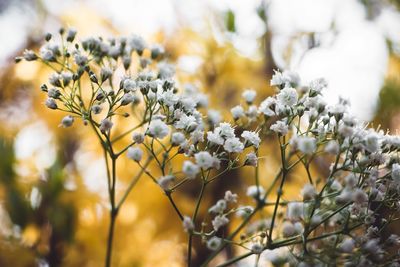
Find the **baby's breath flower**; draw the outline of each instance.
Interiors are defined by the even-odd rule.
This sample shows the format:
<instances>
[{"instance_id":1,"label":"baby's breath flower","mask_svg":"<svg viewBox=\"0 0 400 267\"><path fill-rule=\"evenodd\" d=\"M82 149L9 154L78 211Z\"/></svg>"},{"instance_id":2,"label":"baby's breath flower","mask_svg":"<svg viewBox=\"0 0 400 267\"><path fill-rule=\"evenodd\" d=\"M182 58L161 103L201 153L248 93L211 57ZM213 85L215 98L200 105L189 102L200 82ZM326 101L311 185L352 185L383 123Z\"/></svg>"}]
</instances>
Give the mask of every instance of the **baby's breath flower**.
<instances>
[{"instance_id":1,"label":"baby's breath flower","mask_svg":"<svg viewBox=\"0 0 400 267\"><path fill-rule=\"evenodd\" d=\"M253 186L249 186L247 189L246 195L255 199L257 199L257 197L262 198L265 194L265 189L261 186L251 185Z\"/></svg>"},{"instance_id":2,"label":"baby's breath flower","mask_svg":"<svg viewBox=\"0 0 400 267\"><path fill-rule=\"evenodd\" d=\"M245 116L244 110L242 106L238 105L234 107L231 110L232 115L235 120L236 120L240 118Z\"/></svg>"},{"instance_id":3,"label":"baby's breath flower","mask_svg":"<svg viewBox=\"0 0 400 267\"><path fill-rule=\"evenodd\" d=\"M207 139L210 143L218 145L222 145L224 144L224 140L222 136L220 134L219 129L214 129L214 132L209 131L208 133L207 131Z\"/></svg>"},{"instance_id":4,"label":"baby's breath flower","mask_svg":"<svg viewBox=\"0 0 400 267\"><path fill-rule=\"evenodd\" d=\"M249 153L248 153L245 158L245 162L244 164L249 166L253 166L256 167L258 163L258 159L257 155L253 152Z\"/></svg>"},{"instance_id":5,"label":"baby's breath flower","mask_svg":"<svg viewBox=\"0 0 400 267\"><path fill-rule=\"evenodd\" d=\"M305 184L301 191L301 194L303 198L303 200L310 200L314 198L317 194L315 187L311 184Z\"/></svg>"},{"instance_id":6,"label":"baby's breath flower","mask_svg":"<svg viewBox=\"0 0 400 267\"><path fill-rule=\"evenodd\" d=\"M297 234L296 228L294 226L290 221L284 221L282 225L282 235L285 237L290 237Z\"/></svg>"},{"instance_id":7,"label":"baby's breath flower","mask_svg":"<svg viewBox=\"0 0 400 267\"><path fill-rule=\"evenodd\" d=\"M141 150L139 147L129 147L127 151L127 157L132 160L139 162L142 158L143 154L142 148Z\"/></svg>"},{"instance_id":8,"label":"baby's breath flower","mask_svg":"<svg viewBox=\"0 0 400 267\"><path fill-rule=\"evenodd\" d=\"M246 144L250 144L252 145L256 148L258 148L261 141L261 139L259 137L258 133L250 131L244 131L241 135L241 137L245 139Z\"/></svg>"},{"instance_id":9,"label":"baby's breath flower","mask_svg":"<svg viewBox=\"0 0 400 267\"><path fill-rule=\"evenodd\" d=\"M258 243L253 243L251 246L251 251L256 254L261 254L263 252L264 248L264 246L262 244Z\"/></svg>"},{"instance_id":10,"label":"baby's breath flower","mask_svg":"<svg viewBox=\"0 0 400 267\"><path fill-rule=\"evenodd\" d=\"M194 230L194 224L192 220L189 216L183 216L183 220L182 225L183 225L184 231L189 233Z\"/></svg>"},{"instance_id":11,"label":"baby's breath flower","mask_svg":"<svg viewBox=\"0 0 400 267\"><path fill-rule=\"evenodd\" d=\"M275 114L275 109L276 101L274 98L270 97L268 97L261 103L259 108L259 112L262 113L267 116L274 116Z\"/></svg>"},{"instance_id":12,"label":"baby's breath flower","mask_svg":"<svg viewBox=\"0 0 400 267\"><path fill-rule=\"evenodd\" d=\"M172 175L167 175L160 177L157 182L162 189L167 190L168 190L170 186L175 179L176 178Z\"/></svg>"},{"instance_id":13,"label":"baby's breath flower","mask_svg":"<svg viewBox=\"0 0 400 267\"><path fill-rule=\"evenodd\" d=\"M152 120L149 125L148 130L149 135L155 138L161 139L168 135L169 133L169 127L162 121L158 119L154 120Z\"/></svg>"},{"instance_id":14,"label":"baby's breath flower","mask_svg":"<svg viewBox=\"0 0 400 267\"><path fill-rule=\"evenodd\" d=\"M232 192L228 190L228 191L225 192L224 199L228 202L232 203L236 203L237 201L238 195L233 193Z\"/></svg>"},{"instance_id":15,"label":"baby's breath flower","mask_svg":"<svg viewBox=\"0 0 400 267\"><path fill-rule=\"evenodd\" d=\"M237 208L236 215L237 217L246 218L251 215L252 212L253 214L254 208L250 206L241 206Z\"/></svg>"},{"instance_id":16,"label":"baby's breath flower","mask_svg":"<svg viewBox=\"0 0 400 267\"><path fill-rule=\"evenodd\" d=\"M288 125L283 121L279 120L272 125L270 127L271 130L283 136L287 134L289 130L289 129Z\"/></svg>"},{"instance_id":17,"label":"baby's breath flower","mask_svg":"<svg viewBox=\"0 0 400 267\"><path fill-rule=\"evenodd\" d=\"M113 126L113 122L109 119L103 119L100 124L100 127L99 128L102 133L105 134L109 132Z\"/></svg>"},{"instance_id":18,"label":"baby's breath flower","mask_svg":"<svg viewBox=\"0 0 400 267\"><path fill-rule=\"evenodd\" d=\"M145 138L144 134L139 132L134 132L132 136L133 141L137 144L140 144L144 142L144 138Z\"/></svg>"},{"instance_id":19,"label":"baby's breath flower","mask_svg":"<svg viewBox=\"0 0 400 267\"><path fill-rule=\"evenodd\" d=\"M297 146L300 151L305 154L310 155L315 152L317 148L316 145L316 141L314 137L298 137L297 140Z\"/></svg>"},{"instance_id":20,"label":"baby's breath flower","mask_svg":"<svg viewBox=\"0 0 400 267\"><path fill-rule=\"evenodd\" d=\"M256 92L255 91L251 89L249 89L245 90L242 94L242 96L248 104L254 103L253 102L256 96Z\"/></svg>"},{"instance_id":21,"label":"baby's breath flower","mask_svg":"<svg viewBox=\"0 0 400 267\"><path fill-rule=\"evenodd\" d=\"M53 109L57 109L58 107L56 101L52 98L47 98L45 102L45 104L48 108Z\"/></svg>"},{"instance_id":22,"label":"baby's breath flower","mask_svg":"<svg viewBox=\"0 0 400 267\"><path fill-rule=\"evenodd\" d=\"M134 98L132 94L128 93L125 93L121 99L121 103L120 101L121 106L124 106L129 104L133 102Z\"/></svg>"},{"instance_id":23,"label":"baby's breath flower","mask_svg":"<svg viewBox=\"0 0 400 267\"><path fill-rule=\"evenodd\" d=\"M146 47L146 44L143 38L137 35L133 35L130 40L130 45L132 49L136 51L139 55L141 55Z\"/></svg>"},{"instance_id":24,"label":"baby's breath flower","mask_svg":"<svg viewBox=\"0 0 400 267\"><path fill-rule=\"evenodd\" d=\"M64 117L61 121L60 127L61 126L65 128L70 127L71 127L74 122L74 118L70 115L68 115Z\"/></svg>"},{"instance_id":25,"label":"baby's breath flower","mask_svg":"<svg viewBox=\"0 0 400 267\"><path fill-rule=\"evenodd\" d=\"M348 238L344 240L339 246L339 248L342 252L347 253L351 253L353 250L355 246L355 243L353 239L352 238Z\"/></svg>"},{"instance_id":26,"label":"baby's breath flower","mask_svg":"<svg viewBox=\"0 0 400 267\"><path fill-rule=\"evenodd\" d=\"M222 242L221 238L215 236L211 238L207 241L207 248L214 251L218 249L220 246Z\"/></svg>"},{"instance_id":27,"label":"baby's breath flower","mask_svg":"<svg viewBox=\"0 0 400 267\"><path fill-rule=\"evenodd\" d=\"M59 90L55 88L50 88L47 92L48 97L50 98L59 99L61 95L61 94L60 90Z\"/></svg>"},{"instance_id":28,"label":"baby's breath flower","mask_svg":"<svg viewBox=\"0 0 400 267\"><path fill-rule=\"evenodd\" d=\"M31 50L26 50L23 52L23 56L26 61L33 61L37 59L39 57Z\"/></svg>"},{"instance_id":29,"label":"baby's breath flower","mask_svg":"<svg viewBox=\"0 0 400 267\"><path fill-rule=\"evenodd\" d=\"M217 231L222 227L229 223L229 219L224 215L218 215L212 220L212 224L215 231Z\"/></svg>"},{"instance_id":30,"label":"baby's breath flower","mask_svg":"<svg viewBox=\"0 0 400 267\"><path fill-rule=\"evenodd\" d=\"M222 118L222 117L219 111L215 110L209 110L207 114L207 116L208 120L211 125L215 125L219 123L220 123L220 122Z\"/></svg>"},{"instance_id":31,"label":"baby's breath flower","mask_svg":"<svg viewBox=\"0 0 400 267\"><path fill-rule=\"evenodd\" d=\"M93 105L91 109L94 115L95 114L100 114L102 110L102 107L99 105Z\"/></svg>"},{"instance_id":32,"label":"baby's breath flower","mask_svg":"<svg viewBox=\"0 0 400 267\"><path fill-rule=\"evenodd\" d=\"M298 95L296 89L289 87L285 87L285 88L281 90L277 96L277 101L278 99L279 104L286 106L292 107L293 106L297 103L298 99Z\"/></svg>"},{"instance_id":33,"label":"baby's breath flower","mask_svg":"<svg viewBox=\"0 0 400 267\"><path fill-rule=\"evenodd\" d=\"M179 132L174 132L171 136L171 144L175 146L177 146L181 144L186 141L185 136L183 133Z\"/></svg>"},{"instance_id":34,"label":"baby's breath flower","mask_svg":"<svg viewBox=\"0 0 400 267\"><path fill-rule=\"evenodd\" d=\"M101 70L100 77L101 75L101 81L104 82L109 79L112 75L113 74L112 70L108 67L103 67Z\"/></svg>"},{"instance_id":35,"label":"baby's breath flower","mask_svg":"<svg viewBox=\"0 0 400 267\"><path fill-rule=\"evenodd\" d=\"M329 141L326 145L324 151L325 149L325 152L335 155L339 153L340 148L338 142L336 140L333 140Z\"/></svg>"},{"instance_id":36,"label":"baby's breath flower","mask_svg":"<svg viewBox=\"0 0 400 267\"><path fill-rule=\"evenodd\" d=\"M243 143L241 142L240 142L239 138L233 137L234 138L229 138L225 141L224 148L227 152L232 153L240 153L243 151L244 147Z\"/></svg>"},{"instance_id":37,"label":"baby's breath flower","mask_svg":"<svg viewBox=\"0 0 400 267\"><path fill-rule=\"evenodd\" d=\"M198 166L203 169L208 169L212 167L214 162L214 160L213 156L211 156L209 152L205 151L202 151L195 154L195 159Z\"/></svg>"},{"instance_id":38,"label":"baby's breath flower","mask_svg":"<svg viewBox=\"0 0 400 267\"><path fill-rule=\"evenodd\" d=\"M313 96L317 94L321 93L322 90L328 86L327 81L323 78L319 78L310 82L310 86L309 84L310 90L310 96Z\"/></svg>"},{"instance_id":39,"label":"baby's breath flower","mask_svg":"<svg viewBox=\"0 0 400 267\"><path fill-rule=\"evenodd\" d=\"M220 200L218 200L216 204L209 208L208 212L210 213L219 214L223 213L227 207L227 205L226 200L222 199Z\"/></svg>"},{"instance_id":40,"label":"baby's breath flower","mask_svg":"<svg viewBox=\"0 0 400 267\"><path fill-rule=\"evenodd\" d=\"M188 179L192 179L196 177L196 176L200 171L200 170L199 166L195 164L190 161L184 161L182 168L182 172L186 175Z\"/></svg>"},{"instance_id":41,"label":"baby's breath flower","mask_svg":"<svg viewBox=\"0 0 400 267\"><path fill-rule=\"evenodd\" d=\"M298 220L302 218L304 213L304 207L303 203L299 202L292 202L287 205L287 219L292 220Z\"/></svg>"}]
</instances>

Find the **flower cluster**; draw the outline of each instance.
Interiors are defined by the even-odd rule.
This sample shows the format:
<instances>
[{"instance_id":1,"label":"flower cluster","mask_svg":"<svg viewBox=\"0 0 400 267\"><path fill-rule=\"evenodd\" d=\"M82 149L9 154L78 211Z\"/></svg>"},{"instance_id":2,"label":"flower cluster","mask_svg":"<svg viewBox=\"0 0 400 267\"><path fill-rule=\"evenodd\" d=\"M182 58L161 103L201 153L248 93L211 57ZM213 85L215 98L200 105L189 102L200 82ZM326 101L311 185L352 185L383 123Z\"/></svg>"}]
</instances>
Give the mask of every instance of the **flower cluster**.
<instances>
[{"instance_id":1,"label":"flower cluster","mask_svg":"<svg viewBox=\"0 0 400 267\"><path fill-rule=\"evenodd\" d=\"M27 50L19 60L41 61L55 71L41 88L47 96L45 104L48 108L68 113L61 121L61 127L71 127L79 118L93 130L105 152L110 196L111 220L115 220L121 206L141 175L147 175L169 200L189 237L188 246L188 265L191 264L193 238L199 238L211 253L204 263L204 267L228 246L237 247L238 256L226 260L226 266L254 254L258 255L257 260L269 260L274 264L288 263L294 266L319 266L332 265L363 266L399 264L399 256L390 249L399 246L400 238L393 234L384 239L383 234L394 221L400 206L400 160L398 156L400 149L400 138L367 127L348 112L349 103L343 99L331 107L323 100L322 93L328 82L318 78L306 86L302 85L300 77L291 71L275 72L270 83L278 92L257 104L257 93L249 88L242 93L243 103L230 109L234 122L224 122L219 112L208 108L207 97L195 86L188 84L180 88L174 77L174 68L166 59L166 51L159 44L150 46L137 35L109 39L89 38L75 43L76 30L60 30L60 42L49 34L39 54ZM254 168L254 179L243 195L226 191L222 197L208 208L208 215L202 218L199 211L211 183L225 174L242 168ZM116 162L123 154L142 169L122 196L116 196ZM259 161L265 157L258 150L266 138L275 141L281 166L275 178L259 175L261 171ZM193 209L183 211L173 197L188 182L199 184L199 195ZM303 169L302 188L297 196L284 195L289 177L299 168ZM316 176L315 167L322 161L331 163L329 169ZM117 151L116 144L130 135L129 144ZM182 164L176 164L175 158L180 158ZM127 124L132 124L128 131L123 126ZM157 167L149 171L149 163ZM107 253L108 267L111 253Z\"/></svg>"}]
</instances>

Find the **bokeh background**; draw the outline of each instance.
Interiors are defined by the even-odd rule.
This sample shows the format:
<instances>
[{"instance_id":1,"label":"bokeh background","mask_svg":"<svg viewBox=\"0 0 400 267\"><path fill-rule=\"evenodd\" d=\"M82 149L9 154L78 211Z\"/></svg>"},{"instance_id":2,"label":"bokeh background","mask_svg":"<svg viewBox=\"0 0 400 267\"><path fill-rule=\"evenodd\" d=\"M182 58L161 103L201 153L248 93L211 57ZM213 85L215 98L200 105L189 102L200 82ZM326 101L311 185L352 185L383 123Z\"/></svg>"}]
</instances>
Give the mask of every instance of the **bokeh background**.
<instances>
[{"instance_id":1,"label":"bokeh background","mask_svg":"<svg viewBox=\"0 0 400 267\"><path fill-rule=\"evenodd\" d=\"M89 131L81 125L66 130L58 127L62 114L47 111L43 105L44 99L39 88L49 73L48 69L36 64L14 64L14 58L26 48L37 50L46 32L56 33L61 26L77 28L79 40L88 36L141 35L149 42L158 42L165 46L170 59L176 66L177 75L182 82L193 82L209 95L211 108L224 110L224 115L228 117L229 107L236 105L244 88L255 88L259 100L274 93L268 82L275 69L298 71L304 85L314 78L325 77L329 84L324 96L327 102L335 103L340 95L352 102L352 111L359 119L371 122L371 126L395 133L400 127L400 1L369 0L218 0L112 0L0 0L0 266L101 266L104 258L108 218L105 167L100 150ZM117 223L114 260L115 266L184 266L185 238L178 219L158 188L146 180L141 180L121 211ZM244 193L246 181L241 173L236 173L228 181L216 183L206 199L211 204L228 188L239 193ZM190 211L198 188L189 185L178 197L183 209ZM122 162L118 176L121 189L137 171L129 162ZM264 151L267 155L261 169L264 177L273 172L277 162L267 146ZM323 162L312 171L321 172L325 166ZM196 257L200 258L205 252L198 249ZM299 189L293 181L293 192Z\"/></svg>"}]
</instances>

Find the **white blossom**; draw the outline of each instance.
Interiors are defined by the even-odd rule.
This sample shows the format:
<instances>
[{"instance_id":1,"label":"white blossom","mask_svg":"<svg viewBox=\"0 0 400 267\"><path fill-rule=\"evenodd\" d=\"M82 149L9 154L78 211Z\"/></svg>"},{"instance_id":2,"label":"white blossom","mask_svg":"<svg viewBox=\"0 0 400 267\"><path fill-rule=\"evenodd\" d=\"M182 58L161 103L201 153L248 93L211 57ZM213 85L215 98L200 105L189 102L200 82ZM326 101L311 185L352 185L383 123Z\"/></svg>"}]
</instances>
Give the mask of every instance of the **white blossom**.
<instances>
[{"instance_id":1,"label":"white blossom","mask_svg":"<svg viewBox=\"0 0 400 267\"><path fill-rule=\"evenodd\" d=\"M243 137L245 141L246 142L252 145L257 148L258 148L261 141L261 139L259 137L258 133L250 131L244 131L241 135L242 139Z\"/></svg>"},{"instance_id":2,"label":"white blossom","mask_svg":"<svg viewBox=\"0 0 400 267\"><path fill-rule=\"evenodd\" d=\"M249 89L245 90L242 94L243 99L244 98L247 103L252 103L254 100L256 96L256 92L255 91L251 89Z\"/></svg>"},{"instance_id":3,"label":"white blossom","mask_svg":"<svg viewBox=\"0 0 400 267\"><path fill-rule=\"evenodd\" d=\"M231 110L232 115L235 120L245 116L244 110L242 106L238 105L234 107Z\"/></svg>"},{"instance_id":4,"label":"white blossom","mask_svg":"<svg viewBox=\"0 0 400 267\"><path fill-rule=\"evenodd\" d=\"M161 139L168 135L169 133L169 127L162 121L158 119L151 121L148 127L148 132L150 136Z\"/></svg>"},{"instance_id":5,"label":"white blossom","mask_svg":"<svg viewBox=\"0 0 400 267\"><path fill-rule=\"evenodd\" d=\"M283 121L279 120L272 125L270 127L271 130L283 136L287 134L289 130L289 129L288 125Z\"/></svg>"},{"instance_id":6,"label":"white blossom","mask_svg":"<svg viewBox=\"0 0 400 267\"><path fill-rule=\"evenodd\" d=\"M222 227L229 223L229 219L224 215L218 215L212 220L212 224L215 231L217 231Z\"/></svg>"},{"instance_id":7,"label":"white blossom","mask_svg":"<svg viewBox=\"0 0 400 267\"><path fill-rule=\"evenodd\" d=\"M232 153L240 153L242 152L244 148L244 144L238 139L240 138L233 137L232 138L228 138L225 142L224 146L223 146L226 151Z\"/></svg>"},{"instance_id":8,"label":"white blossom","mask_svg":"<svg viewBox=\"0 0 400 267\"><path fill-rule=\"evenodd\" d=\"M297 140L297 147L301 152L305 154L310 155L315 152L317 148L316 143L316 141L314 137L298 137Z\"/></svg>"},{"instance_id":9,"label":"white blossom","mask_svg":"<svg viewBox=\"0 0 400 267\"><path fill-rule=\"evenodd\" d=\"M142 159L143 153L143 151L138 147L129 147L127 151L127 156L128 158L138 162Z\"/></svg>"},{"instance_id":10,"label":"white blossom","mask_svg":"<svg viewBox=\"0 0 400 267\"><path fill-rule=\"evenodd\" d=\"M213 166L214 160L213 156L211 156L209 152L205 151L202 151L195 154L195 159L197 164L200 168L207 169L211 168Z\"/></svg>"},{"instance_id":11,"label":"white blossom","mask_svg":"<svg viewBox=\"0 0 400 267\"><path fill-rule=\"evenodd\" d=\"M199 166L195 164L190 161L184 161L182 168L182 172L186 175L188 179L192 179L196 177L196 176L200 171L200 170Z\"/></svg>"},{"instance_id":12,"label":"white blossom","mask_svg":"<svg viewBox=\"0 0 400 267\"><path fill-rule=\"evenodd\" d=\"M298 95L296 89L289 87L285 87L285 88L281 90L277 96L277 101L278 99L279 104L286 106L292 107L293 106L297 103L298 99Z\"/></svg>"},{"instance_id":13,"label":"white blossom","mask_svg":"<svg viewBox=\"0 0 400 267\"><path fill-rule=\"evenodd\" d=\"M189 232L193 231L195 227L194 228L194 224L192 220L189 216L183 216L183 219L182 224L185 232Z\"/></svg>"}]
</instances>

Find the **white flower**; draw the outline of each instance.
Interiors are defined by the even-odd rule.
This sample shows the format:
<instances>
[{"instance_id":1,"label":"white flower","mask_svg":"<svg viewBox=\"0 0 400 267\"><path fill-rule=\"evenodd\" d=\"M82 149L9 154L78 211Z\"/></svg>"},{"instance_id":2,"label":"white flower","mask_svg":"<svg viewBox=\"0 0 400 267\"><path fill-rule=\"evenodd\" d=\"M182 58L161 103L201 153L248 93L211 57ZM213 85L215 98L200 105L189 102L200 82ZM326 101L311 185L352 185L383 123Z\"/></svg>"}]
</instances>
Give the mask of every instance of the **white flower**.
<instances>
[{"instance_id":1,"label":"white flower","mask_svg":"<svg viewBox=\"0 0 400 267\"><path fill-rule=\"evenodd\" d=\"M162 121L158 119L154 120L152 120L149 125L148 128L149 135L155 138L157 138L161 139L168 135L169 131L169 127Z\"/></svg>"},{"instance_id":2,"label":"white flower","mask_svg":"<svg viewBox=\"0 0 400 267\"><path fill-rule=\"evenodd\" d=\"M136 89L136 82L133 80L129 78L127 78L123 80L122 87L123 88L125 92L134 92Z\"/></svg>"},{"instance_id":3,"label":"white flower","mask_svg":"<svg viewBox=\"0 0 400 267\"><path fill-rule=\"evenodd\" d=\"M190 138L193 144L198 144L196 143L203 142L204 140L204 132L200 130L196 130L192 132L191 131L190 136L192 138Z\"/></svg>"},{"instance_id":4,"label":"white flower","mask_svg":"<svg viewBox=\"0 0 400 267\"><path fill-rule=\"evenodd\" d=\"M282 233L284 237L289 237L294 235L297 234L296 228L294 226L290 221L284 221L282 225Z\"/></svg>"},{"instance_id":5,"label":"white flower","mask_svg":"<svg viewBox=\"0 0 400 267\"><path fill-rule=\"evenodd\" d=\"M225 141L224 148L227 152L234 153L239 153L243 151L244 147L243 143L238 139L240 138L232 137L234 138L229 138Z\"/></svg>"},{"instance_id":6,"label":"white flower","mask_svg":"<svg viewBox=\"0 0 400 267\"><path fill-rule=\"evenodd\" d=\"M353 250L355 246L355 243L353 239L349 238L345 239L339 246L339 248L342 252L347 253L351 253Z\"/></svg>"},{"instance_id":7,"label":"white flower","mask_svg":"<svg viewBox=\"0 0 400 267\"><path fill-rule=\"evenodd\" d=\"M282 74L282 79L286 87L287 86L293 85L295 86L300 84L300 79L299 75L295 72L289 70L285 70Z\"/></svg>"},{"instance_id":8,"label":"white flower","mask_svg":"<svg viewBox=\"0 0 400 267\"><path fill-rule=\"evenodd\" d=\"M364 140L366 149L371 153L375 152L379 149L380 145L379 139L379 135L373 132L371 132L366 135Z\"/></svg>"},{"instance_id":9,"label":"white flower","mask_svg":"<svg viewBox=\"0 0 400 267\"><path fill-rule=\"evenodd\" d=\"M316 145L316 141L314 137L298 137L297 140L297 146L300 151L305 154L309 155L315 152L317 148Z\"/></svg>"},{"instance_id":10,"label":"white flower","mask_svg":"<svg viewBox=\"0 0 400 267\"><path fill-rule=\"evenodd\" d=\"M251 185L253 186L249 186L247 189L246 195L255 199L257 199L257 197L262 198L265 194L265 189L261 186Z\"/></svg>"},{"instance_id":11,"label":"white flower","mask_svg":"<svg viewBox=\"0 0 400 267\"><path fill-rule=\"evenodd\" d=\"M274 70L274 73L270 82L270 85L273 86L279 86L283 84L284 84L284 80L281 72Z\"/></svg>"},{"instance_id":12,"label":"white flower","mask_svg":"<svg viewBox=\"0 0 400 267\"><path fill-rule=\"evenodd\" d=\"M211 238L207 241L207 248L214 251L218 249L220 247L221 243L222 243L221 238L219 238L215 236Z\"/></svg>"},{"instance_id":13,"label":"white flower","mask_svg":"<svg viewBox=\"0 0 400 267\"><path fill-rule=\"evenodd\" d=\"M392 166L391 172L391 176L394 181L398 183L400 182L400 164L396 163L395 162Z\"/></svg>"},{"instance_id":14,"label":"white flower","mask_svg":"<svg viewBox=\"0 0 400 267\"><path fill-rule=\"evenodd\" d=\"M113 126L113 122L110 121L112 120L107 119L103 119L100 124L100 128L99 126L100 131L104 134L110 131L110 130Z\"/></svg>"},{"instance_id":15,"label":"white flower","mask_svg":"<svg viewBox=\"0 0 400 267\"><path fill-rule=\"evenodd\" d=\"M219 214L224 212L227 207L227 205L226 200L222 199L220 200L218 200L216 204L209 208L208 212L210 213Z\"/></svg>"},{"instance_id":16,"label":"white flower","mask_svg":"<svg viewBox=\"0 0 400 267\"><path fill-rule=\"evenodd\" d=\"M174 132L171 137L171 141L172 145L179 145L186 141L185 136L183 133L179 132Z\"/></svg>"},{"instance_id":17,"label":"white flower","mask_svg":"<svg viewBox=\"0 0 400 267\"><path fill-rule=\"evenodd\" d=\"M146 44L143 38L137 35L133 35L130 40L130 43L129 43L132 49L137 51L140 55L142 53L146 46Z\"/></svg>"},{"instance_id":18,"label":"white flower","mask_svg":"<svg viewBox=\"0 0 400 267\"><path fill-rule=\"evenodd\" d=\"M134 98L132 94L128 93L127 93L123 95L121 99L121 103L120 101L121 106L124 106L129 104L133 102L134 100Z\"/></svg>"},{"instance_id":19,"label":"white flower","mask_svg":"<svg viewBox=\"0 0 400 267\"><path fill-rule=\"evenodd\" d=\"M60 126L64 127L64 128L72 126L73 122L74 122L74 118L70 115L68 115L64 117L61 121L61 122Z\"/></svg>"},{"instance_id":20,"label":"white flower","mask_svg":"<svg viewBox=\"0 0 400 267\"><path fill-rule=\"evenodd\" d=\"M251 246L251 251L256 254L261 254L263 252L264 248L264 246L262 244L258 243L253 243Z\"/></svg>"},{"instance_id":21,"label":"white flower","mask_svg":"<svg viewBox=\"0 0 400 267\"><path fill-rule=\"evenodd\" d=\"M315 187L311 184L305 184L301 191L301 194L303 198L303 200L310 200L314 198L317 194Z\"/></svg>"},{"instance_id":22,"label":"white flower","mask_svg":"<svg viewBox=\"0 0 400 267\"><path fill-rule=\"evenodd\" d=\"M175 128L180 129L186 130L186 131L190 130L194 130L198 125L194 116L190 115L182 114L177 122L175 122Z\"/></svg>"},{"instance_id":23,"label":"white flower","mask_svg":"<svg viewBox=\"0 0 400 267\"><path fill-rule=\"evenodd\" d=\"M259 137L258 133L250 131L244 131L241 135L241 137L245 139L245 141L251 144L255 147L258 148L261 141Z\"/></svg>"},{"instance_id":24,"label":"white flower","mask_svg":"<svg viewBox=\"0 0 400 267\"><path fill-rule=\"evenodd\" d=\"M285 88L281 90L277 96L277 99L279 103L280 104L291 107L292 106L293 106L297 103L298 99L298 95L296 90L293 88L289 87L285 87Z\"/></svg>"},{"instance_id":25,"label":"white flower","mask_svg":"<svg viewBox=\"0 0 400 267\"><path fill-rule=\"evenodd\" d=\"M362 204L368 201L368 196L362 189L358 188L352 193L352 199L355 203L360 204Z\"/></svg>"},{"instance_id":26,"label":"white flower","mask_svg":"<svg viewBox=\"0 0 400 267\"><path fill-rule=\"evenodd\" d=\"M289 129L288 125L284 122L280 120L278 120L272 125L270 127L271 130L283 136L284 135L286 135L288 133Z\"/></svg>"},{"instance_id":27,"label":"white flower","mask_svg":"<svg viewBox=\"0 0 400 267\"><path fill-rule=\"evenodd\" d=\"M218 145L223 145L224 141L224 140L220 134L218 130L219 129L214 129L214 132L209 131L208 133L207 131L207 140L211 143Z\"/></svg>"},{"instance_id":28,"label":"white flower","mask_svg":"<svg viewBox=\"0 0 400 267\"><path fill-rule=\"evenodd\" d=\"M172 90L167 90L161 94L160 99L165 105L169 107L173 106L178 102L179 98L180 97L175 94L174 94Z\"/></svg>"},{"instance_id":29,"label":"white flower","mask_svg":"<svg viewBox=\"0 0 400 267\"><path fill-rule=\"evenodd\" d=\"M197 164L200 168L207 169L211 168L213 166L214 160L213 156L211 156L209 152L205 151L202 151L195 154L195 159Z\"/></svg>"},{"instance_id":30,"label":"white flower","mask_svg":"<svg viewBox=\"0 0 400 267\"><path fill-rule=\"evenodd\" d=\"M231 109L231 111L232 115L235 120L241 118L239 117L244 117L245 115L243 107L239 105L236 106Z\"/></svg>"},{"instance_id":31,"label":"white flower","mask_svg":"<svg viewBox=\"0 0 400 267\"><path fill-rule=\"evenodd\" d=\"M182 172L186 175L188 179L192 179L196 177L200 170L199 166L195 164L190 161L186 160L188 161L184 161L182 168Z\"/></svg>"},{"instance_id":32,"label":"white flower","mask_svg":"<svg viewBox=\"0 0 400 267\"><path fill-rule=\"evenodd\" d=\"M254 210L254 208L250 206L241 206L237 209L236 214L237 217L245 218L252 214Z\"/></svg>"},{"instance_id":33,"label":"white flower","mask_svg":"<svg viewBox=\"0 0 400 267\"><path fill-rule=\"evenodd\" d=\"M145 138L144 134L139 132L134 132L136 133L133 133L132 137L133 141L137 144L140 144L144 142L144 138Z\"/></svg>"},{"instance_id":34,"label":"white flower","mask_svg":"<svg viewBox=\"0 0 400 267\"><path fill-rule=\"evenodd\" d=\"M194 224L192 220L189 216L183 216L183 220L182 224L185 232L190 232L194 230Z\"/></svg>"},{"instance_id":35,"label":"white flower","mask_svg":"<svg viewBox=\"0 0 400 267\"><path fill-rule=\"evenodd\" d=\"M157 181L161 188L165 190L169 189L170 186L175 179L176 178L172 175L165 175L167 176L163 176L158 179L158 181Z\"/></svg>"},{"instance_id":36,"label":"white flower","mask_svg":"<svg viewBox=\"0 0 400 267\"><path fill-rule=\"evenodd\" d=\"M254 100L256 96L256 92L255 91L251 89L249 89L245 90L242 94L243 99L244 98L246 102L251 104Z\"/></svg>"},{"instance_id":37,"label":"white flower","mask_svg":"<svg viewBox=\"0 0 400 267\"><path fill-rule=\"evenodd\" d=\"M339 153L340 149L338 142L336 140L333 140L329 141L326 145L324 151L325 149L325 152L335 155L337 155Z\"/></svg>"},{"instance_id":38,"label":"white flower","mask_svg":"<svg viewBox=\"0 0 400 267\"><path fill-rule=\"evenodd\" d=\"M276 105L276 101L274 98L270 97L268 97L261 103L259 108L259 112L262 113L267 116L274 116L275 114L274 108L272 107Z\"/></svg>"},{"instance_id":39,"label":"white flower","mask_svg":"<svg viewBox=\"0 0 400 267\"><path fill-rule=\"evenodd\" d=\"M257 155L253 152L249 153L248 153L245 158L245 165L252 166L256 167L258 163L258 159Z\"/></svg>"},{"instance_id":40,"label":"white flower","mask_svg":"<svg viewBox=\"0 0 400 267\"><path fill-rule=\"evenodd\" d=\"M212 224L215 231L219 231L217 230L219 229L223 226L229 223L229 219L224 215L217 215L214 219L213 221L212 219Z\"/></svg>"},{"instance_id":41,"label":"white flower","mask_svg":"<svg viewBox=\"0 0 400 267\"><path fill-rule=\"evenodd\" d=\"M138 147L129 147L127 151L127 156L128 158L138 162L142 159L143 153L143 151Z\"/></svg>"},{"instance_id":42,"label":"white flower","mask_svg":"<svg viewBox=\"0 0 400 267\"><path fill-rule=\"evenodd\" d=\"M309 86L311 91L311 93L320 93L323 89L327 87L327 81L323 78L319 78L310 82Z\"/></svg>"},{"instance_id":43,"label":"white flower","mask_svg":"<svg viewBox=\"0 0 400 267\"><path fill-rule=\"evenodd\" d=\"M220 122L222 118L222 117L219 111L210 109L211 110L208 110L207 116L208 120L211 125L215 125L219 123L220 123Z\"/></svg>"},{"instance_id":44,"label":"white flower","mask_svg":"<svg viewBox=\"0 0 400 267\"><path fill-rule=\"evenodd\" d=\"M56 101L52 98L47 98L45 102L45 104L48 108L53 109L57 109L58 106L57 105Z\"/></svg>"},{"instance_id":45,"label":"white flower","mask_svg":"<svg viewBox=\"0 0 400 267\"><path fill-rule=\"evenodd\" d=\"M292 202L287 205L287 219L292 220L298 220L302 218L304 214L304 204L300 202Z\"/></svg>"},{"instance_id":46,"label":"white flower","mask_svg":"<svg viewBox=\"0 0 400 267\"><path fill-rule=\"evenodd\" d=\"M227 202L236 203L237 201L238 196L237 194L233 194L232 192L228 190L228 191L225 192L224 198Z\"/></svg>"},{"instance_id":47,"label":"white flower","mask_svg":"<svg viewBox=\"0 0 400 267\"><path fill-rule=\"evenodd\" d=\"M225 138L230 138L235 137L234 130L229 123L224 122L219 124L219 127L216 128L220 133L221 136Z\"/></svg>"}]
</instances>

